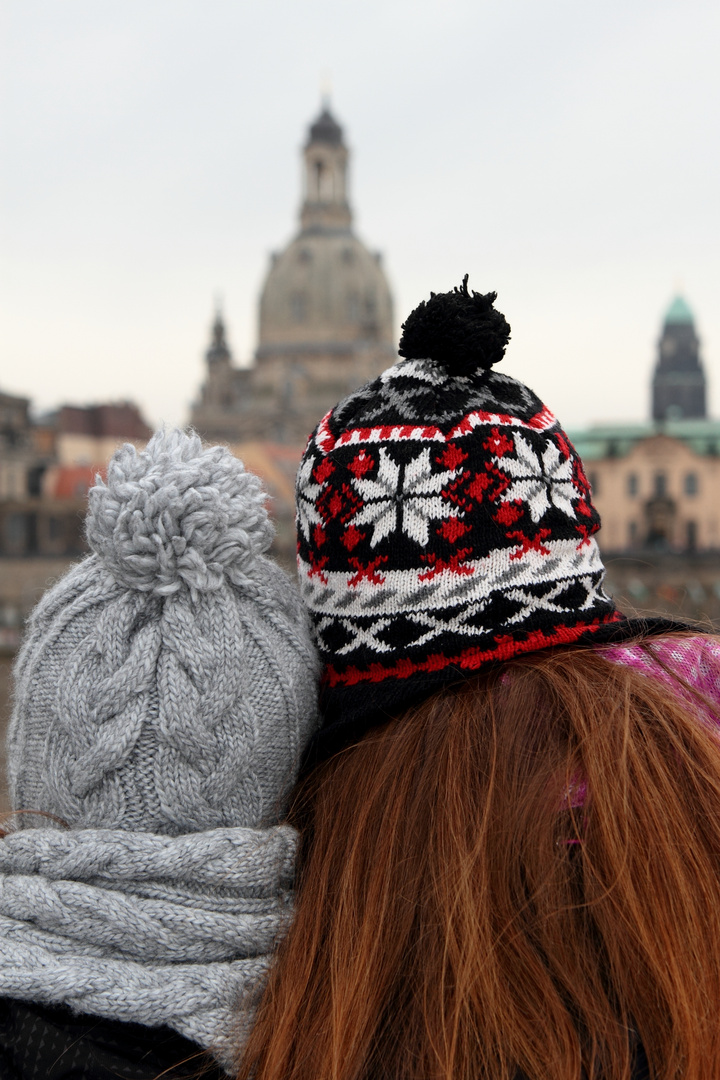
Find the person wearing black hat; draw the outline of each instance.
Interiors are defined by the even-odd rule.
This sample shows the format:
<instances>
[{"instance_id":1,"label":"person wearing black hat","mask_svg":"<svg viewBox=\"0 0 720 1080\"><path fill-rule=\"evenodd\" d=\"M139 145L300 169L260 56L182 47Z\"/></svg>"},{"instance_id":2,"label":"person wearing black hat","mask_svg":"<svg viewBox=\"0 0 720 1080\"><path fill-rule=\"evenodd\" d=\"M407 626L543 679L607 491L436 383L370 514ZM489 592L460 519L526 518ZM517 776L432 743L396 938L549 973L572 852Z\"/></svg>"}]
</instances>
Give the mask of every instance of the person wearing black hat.
<instances>
[{"instance_id":1,"label":"person wearing black hat","mask_svg":"<svg viewBox=\"0 0 720 1080\"><path fill-rule=\"evenodd\" d=\"M669 619L626 619L603 587L605 573L595 536L600 524L582 462L554 415L527 386L493 369L504 354L511 330L490 294L469 291L466 277L461 287L420 304L404 324L399 363L346 399L321 420L306 448L297 480L298 572L324 666L321 694L322 726L311 739L292 816L305 835L295 920L274 967L238 1076L244 1080L623 1080L645 1077L694 1080L720 1075L720 642Z\"/></svg>"}]
</instances>

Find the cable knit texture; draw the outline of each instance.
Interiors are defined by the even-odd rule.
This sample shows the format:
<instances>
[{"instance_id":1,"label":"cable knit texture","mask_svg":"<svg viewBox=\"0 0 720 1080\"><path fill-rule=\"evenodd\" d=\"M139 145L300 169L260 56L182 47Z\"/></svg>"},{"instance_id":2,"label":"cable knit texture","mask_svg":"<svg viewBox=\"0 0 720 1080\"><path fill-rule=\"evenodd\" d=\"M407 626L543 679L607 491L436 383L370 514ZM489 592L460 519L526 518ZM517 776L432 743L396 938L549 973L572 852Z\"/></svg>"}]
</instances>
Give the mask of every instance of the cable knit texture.
<instances>
[{"instance_id":1,"label":"cable knit texture","mask_svg":"<svg viewBox=\"0 0 720 1080\"><path fill-rule=\"evenodd\" d=\"M213 1053L229 1071L235 1052L249 1031L254 1009L263 987L271 955L291 916L290 891L297 841L295 831L285 825L266 829L222 829L176 837L111 830L28 829L8 836L0 846L0 992L5 996L49 1004L65 1003L78 1012L153 1026L166 1024Z\"/></svg>"},{"instance_id":2,"label":"cable knit texture","mask_svg":"<svg viewBox=\"0 0 720 1080\"><path fill-rule=\"evenodd\" d=\"M228 1037L230 1009L239 997L250 1004L260 991L270 952L287 921L295 833L277 825L303 749L316 723L317 662L301 602L287 576L264 555L273 535L259 481L222 447L204 449L197 435L157 433L143 453L123 446L91 492L86 534L93 552L48 592L35 610L16 667L16 696L9 737L9 777L13 809L54 815L71 829L47 828L50 819L19 815L17 831L0 844L0 993L45 1002L66 1002L79 1010L151 1024L167 1023L204 1046L218 1047Z\"/></svg>"}]
</instances>

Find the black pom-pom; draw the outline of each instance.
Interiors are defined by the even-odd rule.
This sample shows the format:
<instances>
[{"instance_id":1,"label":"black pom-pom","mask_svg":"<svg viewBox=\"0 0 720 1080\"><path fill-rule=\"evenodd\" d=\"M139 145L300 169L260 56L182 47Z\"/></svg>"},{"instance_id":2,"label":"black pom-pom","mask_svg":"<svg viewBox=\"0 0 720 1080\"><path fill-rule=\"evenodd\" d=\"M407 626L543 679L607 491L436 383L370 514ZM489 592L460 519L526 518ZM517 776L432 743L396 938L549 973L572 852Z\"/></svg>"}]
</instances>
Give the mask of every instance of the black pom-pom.
<instances>
[{"instance_id":1,"label":"black pom-pom","mask_svg":"<svg viewBox=\"0 0 720 1080\"><path fill-rule=\"evenodd\" d=\"M467 273L461 286L442 294L431 293L430 299L419 304L403 323L399 349L400 355L408 359L430 358L443 366L450 374L467 375L480 368L489 369L502 359L510 336L510 327L502 314L493 307L497 294L492 292L483 295L468 289Z\"/></svg>"}]
</instances>

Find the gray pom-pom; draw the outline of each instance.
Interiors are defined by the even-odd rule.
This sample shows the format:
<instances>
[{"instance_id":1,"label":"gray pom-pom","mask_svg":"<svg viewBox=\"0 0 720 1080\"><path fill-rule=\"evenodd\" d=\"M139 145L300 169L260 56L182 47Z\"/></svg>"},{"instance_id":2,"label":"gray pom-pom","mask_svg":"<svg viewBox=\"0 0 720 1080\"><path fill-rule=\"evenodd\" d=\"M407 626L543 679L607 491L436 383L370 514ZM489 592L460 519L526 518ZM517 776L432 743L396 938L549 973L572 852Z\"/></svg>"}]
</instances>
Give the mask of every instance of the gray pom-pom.
<instances>
[{"instance_id":1,"label":"gray pom-pom","mask_svg":"<svg viewBox=\"0 0 720 1080\"><path fill-rule=\"evenodd\" d=\"M187 587L193 593L218 590L226 579L239 584L249 575L254 559L269 548L273 534L260 481L222 446L203 448L199 436L175 430L157 432L141 453L128 443L117 451L109 464L106 484L99 477L90 492L86 531L89 545L116 580L130 588L164 597Z\"/></svg>"}]
</instances>

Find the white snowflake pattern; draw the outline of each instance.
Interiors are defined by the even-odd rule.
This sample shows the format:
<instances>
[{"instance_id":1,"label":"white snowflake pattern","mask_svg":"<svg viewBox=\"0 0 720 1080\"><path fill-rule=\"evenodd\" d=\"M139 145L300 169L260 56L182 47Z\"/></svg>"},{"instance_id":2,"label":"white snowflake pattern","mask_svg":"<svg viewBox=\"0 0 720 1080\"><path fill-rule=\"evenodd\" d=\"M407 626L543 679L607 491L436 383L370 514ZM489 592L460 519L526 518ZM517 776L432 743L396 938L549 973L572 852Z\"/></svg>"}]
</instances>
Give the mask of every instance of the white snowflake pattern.
<instances>
[{"instance_id":1,"label":"white snowflake pattern","mask_svg":"<svg viewBox=\"0 0 720 1080\"><path fill-rule=\"evenodd\" d=\"M453 508L440 494L444 486L456 475L454 469L433 474L430 459L430 449L426 448L414 459L403 466L393 461L385 448L380 448L378 473L374 480L359 478L352 482L365 505L354 518L353 525L373 525L373 532L370 543L372 548L396 530L402 531L424 547L429 543L429 522L449 517Z\"/></svg>"},{"instance_id":2,"label":"white snowflake pattern","mask_svg":"<svg viewBox=\"0 0 720 1080\"><path fill-rule=\"evenodd\" d=\"M514 437L517 458L504 457L495 460L499 467L514 480L503 496L502 502L522 501L527 503L533 523L537 523L553 505L574 519L576 515L571 499L580 497L572 481L572 460L563 457L555 444L550 441L541 458L521 435L517 433Z\"/></svg>"}]
</instances>

